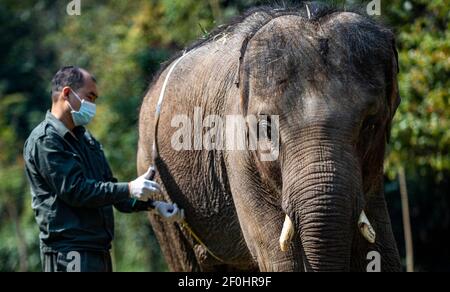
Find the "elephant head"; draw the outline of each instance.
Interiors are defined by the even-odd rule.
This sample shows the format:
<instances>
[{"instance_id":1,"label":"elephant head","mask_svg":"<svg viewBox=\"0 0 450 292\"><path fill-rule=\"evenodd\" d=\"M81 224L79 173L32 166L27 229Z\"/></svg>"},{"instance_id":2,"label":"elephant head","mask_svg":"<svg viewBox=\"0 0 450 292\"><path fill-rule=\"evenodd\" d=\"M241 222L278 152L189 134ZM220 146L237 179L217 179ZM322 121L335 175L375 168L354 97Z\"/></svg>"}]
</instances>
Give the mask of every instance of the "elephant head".
<instances>
[{"instance_id":1,"label":"elephant head","mask_svg":"<svg viewBox=\"0 0 450 292\"><path fill-rule=\"evenodd\" d=\"M278 190L282 209L285 213L286 219L280 239L281 249L288 250L292 236L299 236L302 250L305 268L314 271L342 271L364 268L362 262L370 249L380 251L385 270L398 270L400 265L387 211L382 186L384 153L390 130L390 124L399 102L396 77L398 70L394 36L391 31L364 17L354 13L340 12L312 20L293 15L278 17L259 30L248 42L241 70L243 82L241 93L243 111L248 115L255 115L266 121L268 132L257 134L259 139L270 141L269 136L276 136L279 141L279 158L272 162L261 161L256 150L254 157L261 175L267 184ZM267 115L277 115L280 119L276 126L266 119Z\"/></svg>"}]
</instances>

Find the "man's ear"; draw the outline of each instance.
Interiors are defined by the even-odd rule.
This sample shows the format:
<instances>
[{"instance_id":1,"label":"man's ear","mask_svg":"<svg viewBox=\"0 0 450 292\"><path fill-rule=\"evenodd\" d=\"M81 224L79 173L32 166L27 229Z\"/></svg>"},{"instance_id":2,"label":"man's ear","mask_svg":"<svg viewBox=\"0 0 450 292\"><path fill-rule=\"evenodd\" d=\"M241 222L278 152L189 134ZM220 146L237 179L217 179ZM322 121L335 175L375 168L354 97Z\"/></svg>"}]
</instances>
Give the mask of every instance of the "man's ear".
<instances>
[{"instance_id":1,"label":"man's ear","mask_svg":"<svg viewBox=\"0 0 450 292\"><path fill-rule=\"evenodd\" d=\"M69 95L71 91L70 87L67 87L67 86L63 88L61 92L62 98L66 100L68 100L69 96Z\"/></svg>"}]
</instances>

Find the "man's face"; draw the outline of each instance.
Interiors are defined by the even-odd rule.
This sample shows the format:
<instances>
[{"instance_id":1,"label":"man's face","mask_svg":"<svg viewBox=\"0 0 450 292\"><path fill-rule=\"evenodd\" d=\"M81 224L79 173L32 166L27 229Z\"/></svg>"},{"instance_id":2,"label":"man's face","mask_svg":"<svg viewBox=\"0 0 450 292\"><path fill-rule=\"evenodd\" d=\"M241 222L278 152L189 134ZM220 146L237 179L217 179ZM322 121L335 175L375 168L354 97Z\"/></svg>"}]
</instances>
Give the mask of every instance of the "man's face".
<instances>
[{"instance_id":1,"label":"man's face","mask_svg":"<svg viewBox=\"0 0 450 292\"><path fill-rule=\"evenodd\" d=\"M92 78L86 71L86 73L82 72L85 74L84 84L85 85L77 90L73 89L80 98L92 103L96 103L96 98L97 100L98 94L97 87L95 82ZM80 109L81 105L81 101L77 98L74 95L70 90L69 97L69 101L72 107L77 111Z\"/></svg>"}]
</instances>

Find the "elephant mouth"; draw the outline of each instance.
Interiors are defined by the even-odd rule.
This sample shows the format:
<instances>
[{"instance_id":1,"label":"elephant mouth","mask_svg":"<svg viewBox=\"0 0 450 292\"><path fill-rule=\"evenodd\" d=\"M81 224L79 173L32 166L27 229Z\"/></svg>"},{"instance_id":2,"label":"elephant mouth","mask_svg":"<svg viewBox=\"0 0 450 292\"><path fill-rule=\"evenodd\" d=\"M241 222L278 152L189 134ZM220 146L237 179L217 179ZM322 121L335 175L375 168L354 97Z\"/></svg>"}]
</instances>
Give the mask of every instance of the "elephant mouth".
<instances>
[{"instance_id":1,"label":"elephant mouth","mask_svg":"<svg viewBox=\"0 0 450 292\"><path fill-rule=\"evenodd\" d=\"M287 252L294 236L295 230L294 225L288 215L286 215L281 234L279 239L280 247L281 251ZM376 233L369 220L364 210L360 214L357 224L361 234L369 243L374 244L376 240Z\"/></svg>"}]
</instances>

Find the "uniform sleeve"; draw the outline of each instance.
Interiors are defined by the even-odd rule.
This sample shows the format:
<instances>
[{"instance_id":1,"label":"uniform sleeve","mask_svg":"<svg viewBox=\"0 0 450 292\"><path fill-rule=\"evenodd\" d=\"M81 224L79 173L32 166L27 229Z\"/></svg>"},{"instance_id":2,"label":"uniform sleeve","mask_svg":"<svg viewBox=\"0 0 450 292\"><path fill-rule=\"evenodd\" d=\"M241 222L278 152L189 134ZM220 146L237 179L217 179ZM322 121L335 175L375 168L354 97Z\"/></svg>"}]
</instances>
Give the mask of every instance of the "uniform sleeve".
<instances>
[{"instance_id":1,"label":"uniform sleeve","mask_svg":"<svg viewBox=\"0 0 450 292\"><path fill-rule=\"evenodd\" d=\"M145 202L134 199L128 199L121 202L114 204L114 206L119 212L126 213L131 213L149 211L153 209L154 209L153 202L152 200Z\"/></svg>"},{"instance_id":2,"label":"uniform sleeve","mask_svg":"<svg viewBox=\"0 0 450 292\"><path fill-rule=\"evenodd\" d=\"M145 202L140 201L130 198L125 199L114 204L115 209L122 213L133 213L137 212L148 211L153 208L153 201ZM97 146L98 151L101 153L101 161L102 165L105 169L108 177L108 181L115 183L119 181L114 177L111 168L105 156L101 146L99 142L88 132L89 137L94 141Z\"/></svg>"},{"instance_id":3,"label":"uniform sleeve","mask_svg":"<svg viewBox=\"0 0 450 292\"><path fill-rule=\"evenodd\" d=\"M45 137L44 139L36 141L34 158L36 166L39 171L59 198L69 205L75 207L97 208L115 204L129 198L128 183L99 182L85 177L82 170L81 163L75 154L64 149L61 143L55 138Z\"/></svg>"},{"instance_id":4,"label":"uniform sleeve","mask_svg":"<svg viewBox=\"0 0 450 292\"><path fill-rule=\"evenodd\" d=\"M115 209L122 213L131 213L143 211L147 211L149 209L137 200L130 198L128 198L115 203L114 204ZM107 181L115 183L119 181L115 178L113 174L110 166L102 150L99 142L89 133L90 137L94 140L98 148L98 150L101 154L101 163L103 168L105 168L108 177Z\"/></svg>"},{"instance_id":5,"label":"uniform sleeve","mask_svg":"<svg viewBox=\"0 0 450 292\"><path fill-rule=\"evenodd\" d=\"M134 212L133 207L133 205L135 201L134 199L125 199L125 200L115 203L114 206L119 212L124 213L132 213Z\"/></svg>"}]
</instances>

